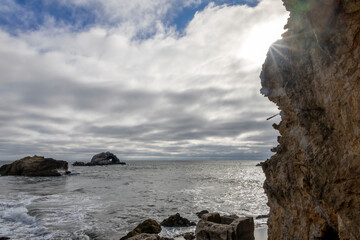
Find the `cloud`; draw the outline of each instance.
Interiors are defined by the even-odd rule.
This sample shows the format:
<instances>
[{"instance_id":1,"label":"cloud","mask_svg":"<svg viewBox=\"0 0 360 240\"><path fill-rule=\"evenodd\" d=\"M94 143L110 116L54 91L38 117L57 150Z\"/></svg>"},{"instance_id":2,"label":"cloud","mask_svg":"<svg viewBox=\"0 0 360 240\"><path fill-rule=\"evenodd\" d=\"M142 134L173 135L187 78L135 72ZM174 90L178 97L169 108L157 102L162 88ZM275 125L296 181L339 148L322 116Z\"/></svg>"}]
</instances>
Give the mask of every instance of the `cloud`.
<instances>
[{"instance_id":1,"label":"cloud","mask_svg":"<svg viewBox=\"0 0 360 240\"><path fill-rule=\"evenodd\" d=\"M109 25L96 24L81 31L72 31L65 27L44 26L34 31L24 31L14 36L4 28L0 32L0 96L0 159L13 159L35 154L73 160L90 158L94 154L101 151L112 151L119 154L121 158L212 159L263 159L269 156L271 146L276 145L276 133L271 127L272 122L264 120L277 112L276 107L259 94L260 84L259 77L261 62L253 62L241 55L241 49L251 29L275 19L284 24L287 16L279 1L266 0L253 8L245 6L231 6L210 4L202 11L197 12L182 35L167 26L164 19L170 11L174 11L175 1L79 1L62 0L61 4L76 4L85 7L101 4L100 13L106 13L106 19L117 19L118 25ZM143 28L149 30L149 25L156 22L157 26L150 38L134 39L135 32ZM197 1L182 1L183 6L195 5ZM140 18L148 13L149 17ZM130 24L135 31L129 29Z\"/></svg>"}]
</instances>

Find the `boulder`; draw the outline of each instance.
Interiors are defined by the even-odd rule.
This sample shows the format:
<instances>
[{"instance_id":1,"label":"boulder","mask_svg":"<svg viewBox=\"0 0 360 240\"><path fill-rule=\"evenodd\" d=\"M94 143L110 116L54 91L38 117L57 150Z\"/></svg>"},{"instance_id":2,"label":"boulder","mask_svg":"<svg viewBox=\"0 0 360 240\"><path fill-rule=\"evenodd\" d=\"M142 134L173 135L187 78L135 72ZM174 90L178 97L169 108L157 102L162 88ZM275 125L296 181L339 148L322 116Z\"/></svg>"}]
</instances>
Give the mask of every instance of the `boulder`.
<instances>
[{"instance_id":1,"label":"boulder","mask_svg":"<svg viewBox=\"0 0 360 240\"><path fill-rule=\"evenodd\" d=\"M181 217L179 213L175 213L177 214L171 216L168 218L164 220L160 223L162 226L169 227L185 227L194 226L197 224L193 222L190 222L188 219Z\"/></svg>"},{"instance_id":2,"label":"boulder","mask_svg":"<svg viewBox=\"0 0 360 240\"><path fill-rule=\"evenodd\" d=\"M195 238L195 233L193 232L187 232L183 234L183 236L185 239L186 240L194 240Z\"/></svg>"},{"instance_id":3,"label":"boulder","mask_svg":"<svg viewBox=\"0 0 360 240\"><path fill-rule=\"evenodd\" d=\"M36 155L32 157L28 156L19 160L15 161L12 163L1 166L0 171L1 176L13 175L24 176L61 176L61 173L57 170L65 170L68 174L68 162L60 160L56 160L52 158L46 158L42 156L36 156Z\"/></svg>"},{"instance_id":4,"label":"boulder","mask_svg":"<svg viewBox=\"0 0 360 240\"><path fill-rule=\"evenodd\" d=\"M196 215L199 217L197 218L201 218L203 214L209 213L209 211L207 210L203 210L201 211L196 213Z\"/></svg>"},{"instance_id":5,"label":"boulder","mask_svg":"<svg viewBox=\"0 0 360 240\"><path fill-rule=\"evenodd\" d=\"M161 237L160 236L156 234L152 234L142 233L137 235L136 235L130 238L127 239L130 240L175 240L171 238L167 238Z\"/></svg>"},{"instance_id":6,"label":"boulder","mask_svg":"<svg viewBox=\"0 0 360 240\"><path fill-rule=\"evenodd\" d=\"M149 235L155 235L161 232L161 226L155 220L151 219L147 219L141 223L134 229L125 236L120 239L121 240L123 240L128 239L140 234L145 233ZM152 240L149 238L154 236L145 236L145 235L143 237L147 239Z\"/></svg>"},{"instance_id":7,"label":"boulder","mask_svg":"<svg viewBox=\"0 0 360 240\"><path fill-rule=\"evenodd\" d=\"M241 218L234 215L225 216L221 216L217 213L209 213L203 215L201 220L198 222L195 233L197 240L254 240L254 223L253 218Z\"/></svg>"}]
</instances>

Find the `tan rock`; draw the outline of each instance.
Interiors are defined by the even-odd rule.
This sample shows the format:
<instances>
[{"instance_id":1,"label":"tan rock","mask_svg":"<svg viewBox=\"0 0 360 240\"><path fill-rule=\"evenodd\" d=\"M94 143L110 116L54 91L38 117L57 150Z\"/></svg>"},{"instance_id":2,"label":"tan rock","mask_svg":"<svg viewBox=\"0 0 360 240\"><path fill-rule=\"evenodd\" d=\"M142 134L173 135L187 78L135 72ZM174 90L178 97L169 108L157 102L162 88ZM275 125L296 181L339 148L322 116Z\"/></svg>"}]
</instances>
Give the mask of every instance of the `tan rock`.
<instances>
[{"instance_id":1,"label":"tan rock","mask_svg":"<svg viewBox=\"0 0 360 240\"><path fill-rule=\"evenodd\" d=\"M228 216L221 216L215 213L209 213L203 215L201 220L197 223L195 234L197 240L254 240L254 223L253 218L240 218L234 215ZM210 220L216 221L214 222Z\"/></svg>"},{"instance_id":2,"label":"tan rock","mask_svg":"<svg viewBox=\"0 0 360 240\"><path fill-rule=\"evenodd\" d=\"M346 0L331 0L327 1L317 0L308 1L292 0L283 0L286 9L290 11L290 17L286 26L287 30L282 39L274 44L270 49L261 74L262 87L261 92L277 105L281 111L281 123L273 126L282 134L278 139L279 145L273 150L277 153L262 165L266 178L264 187L269 200L270 211L268 236L270 240L295 239L307 240L318 239L360 239L360 90L360 1Z\"/></svg>"}]
</instances>

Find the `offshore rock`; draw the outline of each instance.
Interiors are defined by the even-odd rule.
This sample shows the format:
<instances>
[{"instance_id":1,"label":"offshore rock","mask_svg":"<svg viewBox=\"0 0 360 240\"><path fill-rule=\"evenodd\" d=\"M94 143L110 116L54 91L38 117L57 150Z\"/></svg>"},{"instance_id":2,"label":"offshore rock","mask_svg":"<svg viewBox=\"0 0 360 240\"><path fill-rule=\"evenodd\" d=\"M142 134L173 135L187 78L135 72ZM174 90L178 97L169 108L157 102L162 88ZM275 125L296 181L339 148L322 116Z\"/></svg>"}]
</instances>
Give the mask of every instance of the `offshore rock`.
<instances>
[{"instance_id":1,"label":"offshore rock","mask_svg":"<svg viewBox=\"0 0 360 240\"><path fill-rule=\"evenodd\" d=\"M19 160L13 162L13 163L1 166L0 171L1 176L11 175L26 176L61 176L61 173L57 170L64 170L68 174L68 164L66 161L51 159L53 158L45 158L42 156L36 156L36 155L32 157L28 156Z\"/></svg>"},{"instance_id":2,"label":"offshore rock","mask_svg":"<svg viewBox=\"0 0 360 240\"><path fill-rule=\"evenodd\" d=\"M217 213L207 213L202 216L202 220L199 221L196 227L195 235L197 240L254 240L254 223L253 218L240 218L235 215L225 216L221 216Z\"/></svg>"},{"instance_id":3,"label":"offshore rock","mask_svg":"<svg viewBox=\"0 0 360 240\"><path fill-rule=\"evenodd\" d=\"M143 235L136 238L137 239L145 239L152 240L155 236L155 240L159 236L155 235L161 232L161 226L155 220L151 219L147 219L141 223L134 229L125 236L120 239L121 240L129 239L131 238L134 240L133 237L138 235L141 234L146 234L148 235Z\"/></svg>"},{"instance_id":4,"label":"offshore rock","mask_svg":"<svg viewBox=\"0 0 360 240\"><path fill-rule=\"evenodd\" d=\"M123 165L127 164L125 162L121 162L117 157L115 154L108 152L103 152L93 156L90 162L84 163L86 162L76 162L72 165L75 166L94 166L101 165L99 166L107 165L118 164Z\"/></svg>"},{"instance_id":5,"label":"offshore rock","mask_svg":"<svg viewBox=\"0 0 360 240\"><path fill-rule=\"evenodd\" d=\"M190 222L188 219L181 217L179 213L175 213L177 214L171 216L168 218L164 220L160 223L162 226L169 227L185 227L194 226L197 224L193 222Z\"/></svg>"},{"instance_id":6,"label":"offshore rock","mask_svg":"<svg viewBox=\"0 0 360 240\"><path fill-rule=\"evenodd\" d=\"M272 150L277 153L262 165L266 178L264 185L270 208L269 226L268 235L270 240L295 239L347 239L351 240L360 239L360 92L360 1L350 0L283 0L285 7L291 13L286 27L287 31L280 40L273 44L268 53L261 75L262 87L261 92L277 105L281 111L281 123L273 126L282 134L278 139L279 145Z\"/></svg>"}]
</instances>

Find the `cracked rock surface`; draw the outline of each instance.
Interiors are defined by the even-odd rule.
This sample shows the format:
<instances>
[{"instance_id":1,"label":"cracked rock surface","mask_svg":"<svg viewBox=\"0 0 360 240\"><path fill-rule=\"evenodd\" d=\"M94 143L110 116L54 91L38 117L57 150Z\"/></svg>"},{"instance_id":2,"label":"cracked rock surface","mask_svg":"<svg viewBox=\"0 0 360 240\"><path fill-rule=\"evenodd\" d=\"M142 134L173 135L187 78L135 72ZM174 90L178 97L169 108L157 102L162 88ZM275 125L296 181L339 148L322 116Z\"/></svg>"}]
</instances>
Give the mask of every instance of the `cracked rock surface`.
<instances>
[{"instance_id":1,"label":"cracked rock surface","mask_svg":"<svg viewBox=\"0 0 360 240\"><path fill-rule=\"evenodd\" d=\"M262 88L261 93L277 104L281 112L281 123L273 125L281 135L278 139L279 145L273 149L275 155L262 164L266 177L264 185L270 209L268 239L360 239L360 36L360 0L282 0L290 15L283 38L272 45L269 51L261 73Z\"/></svg>"}]
</instances>

